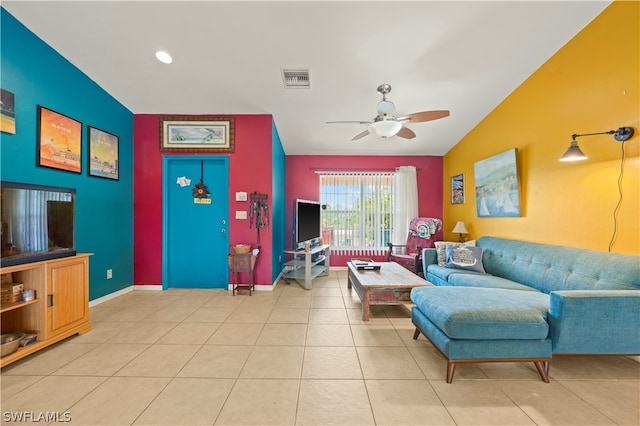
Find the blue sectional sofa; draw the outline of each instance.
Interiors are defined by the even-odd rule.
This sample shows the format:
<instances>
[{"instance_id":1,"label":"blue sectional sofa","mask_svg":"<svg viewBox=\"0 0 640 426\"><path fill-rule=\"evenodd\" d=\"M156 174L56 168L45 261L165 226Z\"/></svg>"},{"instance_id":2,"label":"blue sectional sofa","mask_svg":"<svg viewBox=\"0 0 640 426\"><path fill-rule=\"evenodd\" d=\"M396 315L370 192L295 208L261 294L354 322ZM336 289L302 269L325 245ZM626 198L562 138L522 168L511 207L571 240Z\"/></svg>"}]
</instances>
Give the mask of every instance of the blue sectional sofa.
<instances>
[{"instance_id":1,"label":"blue sectional sofa","mask_svg":"<svg viewBox=\"0 0 640 426\"><path fill-rule=\"evenodd\" d=\"M491 237L481 237L475 244L482 249L481 258L484 273L439 264L435 248L423 250L424 277L434 285L412 289L411 296L413 303L412 320L416 328L414 340L422 333L447 357L447 382L451 384L456 364L467 362L533 362L543 380L548 383L549 365L554 354L640 354L640 256L634 256Z\"/></svg>"}]
</instances>

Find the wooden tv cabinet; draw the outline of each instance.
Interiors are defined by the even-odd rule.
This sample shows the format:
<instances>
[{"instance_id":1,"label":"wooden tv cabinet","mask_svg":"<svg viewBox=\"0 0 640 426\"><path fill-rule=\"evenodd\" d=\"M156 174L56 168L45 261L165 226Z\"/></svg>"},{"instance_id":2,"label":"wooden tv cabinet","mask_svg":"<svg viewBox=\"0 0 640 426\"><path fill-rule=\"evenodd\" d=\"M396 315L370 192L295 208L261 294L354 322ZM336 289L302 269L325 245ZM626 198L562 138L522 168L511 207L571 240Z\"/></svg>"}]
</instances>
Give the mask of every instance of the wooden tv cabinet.
<instances>
[{"instance_id":1,"label":"wooden tv cabinet","mask_svg":"<svg viewBox=\"0 0 640 426\"><path fill-rule=\"evenodd\" d=\"M24 290L35 290L35 299L28 302L3 303L0 307L2 334L21 332L37 334L37 341L21 348L15 352L0 358L0 368L7 365L50 345L73 335L85 333L91 329L89 314L89 264L88 259L91 254L78 254L74 256L0 268L0 275L11 274L13 283L23 283Z\"/></svg>"}]
</instances>

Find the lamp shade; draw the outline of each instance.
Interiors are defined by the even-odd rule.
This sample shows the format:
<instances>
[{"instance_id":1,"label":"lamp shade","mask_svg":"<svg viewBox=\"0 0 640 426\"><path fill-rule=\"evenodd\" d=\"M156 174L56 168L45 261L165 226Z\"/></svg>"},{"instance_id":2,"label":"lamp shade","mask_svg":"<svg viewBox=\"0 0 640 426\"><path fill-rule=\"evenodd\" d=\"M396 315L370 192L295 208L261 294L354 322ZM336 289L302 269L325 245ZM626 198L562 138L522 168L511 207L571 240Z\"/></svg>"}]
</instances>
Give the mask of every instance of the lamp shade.
<instances>
[{"instance_id":1,"label":"lamp shade","mask_svg":"<svg viewBox=\"0 0 640 426\"><path fill-rule=\"evenodd\" d=\"M578 141L572 140L570 146L565 153L559 160L565 162L574 161L578 161L587 159L587 157L580 149L577 144Z\"/></svg>"},{"instance_id":2,"label":"lamp shade","mask_svg":"<svg viewBox=\"0 0 640 426\"><path fill-rule=\"evenodd\" d=\"M381 119L383 120L376 121L370 124L370 128L380 137L385 138L393 136L399 132L402 127L402 123L399 122L394 119Z\"/></svg>"},{"instance_id":3,"label":"lamp shade","mask_svg":"<svg viewBox=\"0 0 640 426\"><path fill-rule=\"evenodd\" d=\"M454 233L464 234L468 234L469 233L463 221L458 221L452 231Z\"/></svg>"}]
</instances>

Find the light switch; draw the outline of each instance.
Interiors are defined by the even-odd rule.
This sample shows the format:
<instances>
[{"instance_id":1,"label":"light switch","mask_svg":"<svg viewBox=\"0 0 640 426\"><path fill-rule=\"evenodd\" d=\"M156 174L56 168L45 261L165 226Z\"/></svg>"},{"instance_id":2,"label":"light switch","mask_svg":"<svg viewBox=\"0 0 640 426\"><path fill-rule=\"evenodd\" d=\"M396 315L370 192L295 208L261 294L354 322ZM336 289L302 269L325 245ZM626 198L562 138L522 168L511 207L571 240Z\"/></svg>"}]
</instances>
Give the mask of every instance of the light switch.
<instances>
[{"instance_id":1,"label":"light switch","mask_svg":"<svg viewBox=\"0 0 640 426\"><path fill-rule=\"evenodd\" d=\"M236 192L235 195L236 201L247 201L247 192Z\"/></svg>"},{"instance_id":2,"label":"light switch","mask_svg":"<svg viewBox=\"0 0 640 426\"><path fill-rule=\"evenodd\" d=\"M236 211L235 214L235 218L238 219L247 219L247 212L245 211Z\"/></svg>"}]
</instances>

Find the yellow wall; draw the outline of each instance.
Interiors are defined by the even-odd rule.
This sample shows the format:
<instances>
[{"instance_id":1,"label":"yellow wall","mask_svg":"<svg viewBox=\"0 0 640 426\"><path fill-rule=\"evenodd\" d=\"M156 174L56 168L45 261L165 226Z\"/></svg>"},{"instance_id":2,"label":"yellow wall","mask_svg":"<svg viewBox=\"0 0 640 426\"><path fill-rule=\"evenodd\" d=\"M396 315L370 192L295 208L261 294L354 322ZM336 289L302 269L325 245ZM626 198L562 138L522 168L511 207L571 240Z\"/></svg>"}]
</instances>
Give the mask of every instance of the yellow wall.
<instances>
[{"instance_id":1,"label":"yellow wall","mask_svg":"<svg viewBox=\"0 0 640 426\"><path fill-rule=\"evenodd\" d=\"M445 201L444 206L445 239L458 240L450 231L459 219L465 222L472 238L487 235L607 251L614 231L614 211L619 199L618 189L622 144L609 135L578 137L579 146L589 159L581 162L559 162L558 158L568 149L572 134L601 132L624 126L633 127L636 135L624 144L626 156L622 184L622 199L617 222L617 236L611 248L611 252L640 254L640 167L638 130L640 114L639 81L639 40L640 2L615 1L541 67L444 156ZM521 218L477 218L473 163L513 148L517 148L521 201ZM461 173L465 175L465 204L450 205L450 177Z\"/></svg>"}]
</instances>

